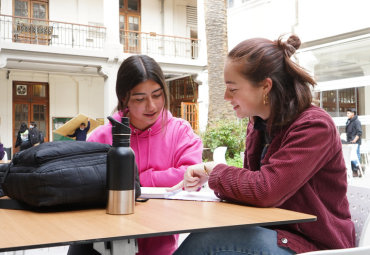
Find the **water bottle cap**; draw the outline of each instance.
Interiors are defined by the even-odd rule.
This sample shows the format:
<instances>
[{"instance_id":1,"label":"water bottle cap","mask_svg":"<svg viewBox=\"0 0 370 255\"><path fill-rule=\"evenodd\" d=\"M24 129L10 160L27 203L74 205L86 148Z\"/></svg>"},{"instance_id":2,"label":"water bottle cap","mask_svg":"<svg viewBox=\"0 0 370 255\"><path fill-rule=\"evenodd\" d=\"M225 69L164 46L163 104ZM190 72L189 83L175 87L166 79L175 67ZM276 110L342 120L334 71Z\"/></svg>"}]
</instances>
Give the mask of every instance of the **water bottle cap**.
<instances>
[{"instance_id":1,"label":"water bottle cap","mask_svg":"<svg viewBox=\"0 0 370 255\"><path fill-rule=\"evenodd\" d=\"M110 116L107 116L108 119L112 125L112 135L131 135L131 129L129 126L129 118L127 117L122 117L120 122L116 120Z\"/></svg>"}]
</instances>

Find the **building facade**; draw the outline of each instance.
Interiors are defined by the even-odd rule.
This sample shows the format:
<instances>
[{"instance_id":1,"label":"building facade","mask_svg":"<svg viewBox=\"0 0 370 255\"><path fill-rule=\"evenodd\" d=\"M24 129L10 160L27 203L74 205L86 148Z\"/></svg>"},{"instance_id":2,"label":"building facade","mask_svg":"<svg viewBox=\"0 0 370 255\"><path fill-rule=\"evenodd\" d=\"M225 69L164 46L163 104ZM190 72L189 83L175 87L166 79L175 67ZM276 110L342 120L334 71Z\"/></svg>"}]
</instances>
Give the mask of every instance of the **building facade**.
<instances>
[{"instance_id":1,"label":"building facade","mask_svg":"<svg viewBox=\"0 0 370 255\"><path fill-rule=\"evenodd\" d=\"M171 104L174 115L190 119L194 129L207 125L204 120L198 121L199 115L207 117L207 94L201 91L208 91L206 64L206 55L203 7L203 0L64 0L1 0L0 31L0 138L5 147L13 147L20 124L26 122L35 121L45 136L45 141L53 141L52 131L57 127L57 119L68 119L82 113L92 118L106 121L106 117L110 115L117 104L115 92L117 70L124 59L134 54L145 54L154 58L161 66L171 91L177 91L178 96ZM186 85L180 87L181 82Z\"/></svg>"},{"instance_id":2,"label":"building facade","mask_svg":"<svg viewBox=\"0 0 370 255\"><path fill-rule=\"evenodd\" d=\"M229 50L242 41L249 38L262 37L274 40L278 39L279 35L292 32L297 34L302 42L302 46L293 57L295 61L308 70L314 76L317 83L314 94L321 107L327 111L332 117L337 126L340 133L345 133L346 113L347 108L355 108L362 124L363 133L362 138L370 138L370 22L367 11L370 7L370 2L366 0L341 1L329 0L322 1L318 0L228 0L228 30Z\"/></svg>"}]
</instances>

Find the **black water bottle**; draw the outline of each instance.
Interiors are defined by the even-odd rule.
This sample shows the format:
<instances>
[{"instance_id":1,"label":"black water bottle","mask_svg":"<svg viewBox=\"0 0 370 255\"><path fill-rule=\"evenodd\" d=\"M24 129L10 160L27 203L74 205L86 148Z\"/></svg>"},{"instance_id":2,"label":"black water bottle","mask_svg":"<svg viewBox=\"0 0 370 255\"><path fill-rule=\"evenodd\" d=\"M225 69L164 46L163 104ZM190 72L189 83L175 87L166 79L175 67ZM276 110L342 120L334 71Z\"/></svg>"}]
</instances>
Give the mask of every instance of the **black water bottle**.
<instances>
[{"instance_id":1,"label":"black water bottle","mask_svg":"<svg viewBox=\"0 0 370 255\"><path fill-rule=\"evenodd\" d=\"M122 117L120 122L109 116L108 118L112 125L112 129L113 143L107 154L107 187L109 194L107 209L107 214L130 214L134 213L135 199L135 155L130 146L130 142L131 130L129 126L129 118L125 117Z\"/></svg>"}]
</instances>

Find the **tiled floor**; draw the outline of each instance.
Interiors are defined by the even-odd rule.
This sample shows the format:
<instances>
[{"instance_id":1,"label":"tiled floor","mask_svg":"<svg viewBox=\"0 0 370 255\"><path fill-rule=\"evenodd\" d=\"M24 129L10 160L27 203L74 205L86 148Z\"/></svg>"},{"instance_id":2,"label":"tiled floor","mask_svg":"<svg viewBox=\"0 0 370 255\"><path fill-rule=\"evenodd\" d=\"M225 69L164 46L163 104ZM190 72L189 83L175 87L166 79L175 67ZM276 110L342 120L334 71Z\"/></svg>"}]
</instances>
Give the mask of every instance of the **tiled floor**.
<instances>
[{"instance_id":1,"label":"tiled floor","mask_svg":"<svg viewBox=\"0 0 370 255\"><path fill-rule=\"evenodd\" d=\"M63 247L58 247L39 249L30 250L14 252L6 252L2 254L6 255L44 255L42 254L49 255L66 255L68 251L68 246L61 246ZM353 185L358 186L370 188L370 175L368 174L363 178L357 178L359 177L354 178L354 182ZM369 225L369 229L365 234L365 246L370 246L370 227ZM179 240L180 243L186 238L188 234L181 234ZM1 252L0 255L2 255Z\"/></svg>"}]
</instances>

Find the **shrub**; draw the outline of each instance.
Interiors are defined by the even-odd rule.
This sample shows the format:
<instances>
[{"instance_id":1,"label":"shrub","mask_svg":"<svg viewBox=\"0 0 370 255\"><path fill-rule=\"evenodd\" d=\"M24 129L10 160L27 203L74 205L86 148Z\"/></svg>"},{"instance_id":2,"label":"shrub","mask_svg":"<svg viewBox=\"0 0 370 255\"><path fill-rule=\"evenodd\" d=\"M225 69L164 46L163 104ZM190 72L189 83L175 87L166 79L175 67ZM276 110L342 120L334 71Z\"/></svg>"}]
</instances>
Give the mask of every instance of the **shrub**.
<instances>
[{"instance_id":1,"label":"shrub","mask_svg":"<svg viewBox=\"0 0 370 255\"><path fill-rule=\"evenodd\" d=\"M222 146L227 146L226 158L234 158L234 156L245 150L245 139L248 120L249 119L237 120L219 119L207 127L206 131L201 134L202 139L204 147L211 148L212 152L213 152L215 148Z\"/></svg>"},{"instance_id":2,"label":"shrub","mask_svg":"<svg viewBox=\"0 0 370 255\"><path fill-rule=\"evenodd\" d=\"M239 168L243 168L243 161L240 155L241 154L234 154L234 158L230 158L226 159L227 163L227 165L232 166L238 167Z\"/></svg>"}]
</instances>

